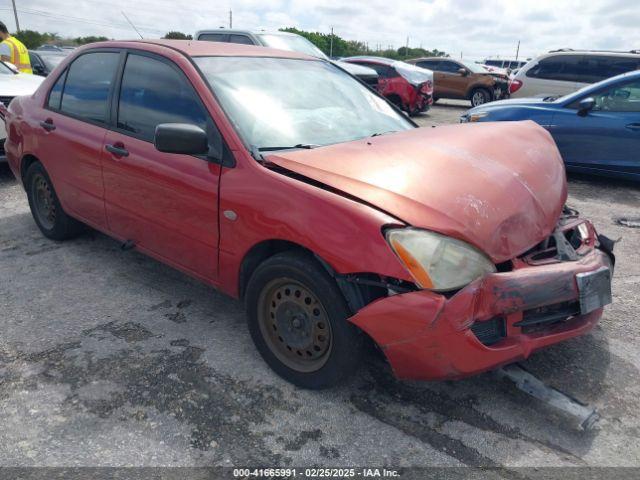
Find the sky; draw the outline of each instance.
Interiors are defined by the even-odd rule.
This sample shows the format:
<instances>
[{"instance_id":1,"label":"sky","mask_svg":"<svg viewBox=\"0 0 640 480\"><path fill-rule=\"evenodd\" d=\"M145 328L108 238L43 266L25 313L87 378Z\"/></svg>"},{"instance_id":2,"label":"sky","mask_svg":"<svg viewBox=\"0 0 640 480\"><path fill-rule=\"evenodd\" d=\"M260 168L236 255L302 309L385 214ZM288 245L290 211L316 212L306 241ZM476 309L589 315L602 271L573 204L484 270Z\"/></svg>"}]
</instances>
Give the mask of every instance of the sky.
<instances>
[{"instance_id":1,"label":"sky","mask_svg":"<svg viewBox=\"0 0 640 480\"><path fill-rule=\"evenodd\" d=\"M408 37L410 46L442 50L453 56L478 60L490 57L513 58L520 40L520 57L529 58L556 48L629 50L640 49L640 10L636 0L355 0L348 1L332 0L191 0L187 2L164 0L16 0L21 28L58 33L62 36L104 35L110 38L125 39L137 38L137 34L128 24L122 12L131 20L145 37L158 38L168 31L176 30L192 34L199 29L225 27L229 25L229 10L233 11L233 27L274 29L292 26L302 29L329 33L333 26L335 33L346 39L368 42L370 49L377 46L398 48L406 43ZM0 0L0 18L11 31L16 31L11 0Z\"/></svg>"}]
</instances>

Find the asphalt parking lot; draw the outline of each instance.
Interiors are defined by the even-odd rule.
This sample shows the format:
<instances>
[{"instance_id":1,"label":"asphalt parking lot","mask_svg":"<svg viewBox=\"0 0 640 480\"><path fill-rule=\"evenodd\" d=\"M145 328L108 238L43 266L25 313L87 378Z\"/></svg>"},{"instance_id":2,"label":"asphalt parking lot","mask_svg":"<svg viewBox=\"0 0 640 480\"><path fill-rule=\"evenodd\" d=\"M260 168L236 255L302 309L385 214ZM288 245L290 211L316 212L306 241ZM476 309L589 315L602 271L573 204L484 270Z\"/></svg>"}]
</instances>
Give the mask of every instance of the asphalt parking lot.
<instances>
[{"instance_id":1,"label":"asphalt parking lot","mask_svg":"<svg viewBox=\"0 0 640 480\"><path fill-rule=\"evenodd\" d=\"M614 281L614 304L606 309L603 320L593 333L535 354L523 365L551 385L597 406L603 418L593 431L581 432L572 420L488 374L459 382L413 383L396 381L383 361L372 356L349 384L327 392L300 391L274 375L257 354L247 332L241 304L135 251L122 252L117 242L92 231L71 242L57 243L44 239L32 221L24 192L4 164L0 167L0 428L0 466L195 466L210 465L311 466L483 466L512 468L523 466L640 466L640 325L637 306L640 301L640 230L616 224L618 217L640 218L640 187L627 183L571 175L569 204L593 221L599 230L612 238L623 238L616 248L618 261ZM416 120L424 126L456 122L464 107L454 103L438 105Z\"/></svg>"}]
</instances>

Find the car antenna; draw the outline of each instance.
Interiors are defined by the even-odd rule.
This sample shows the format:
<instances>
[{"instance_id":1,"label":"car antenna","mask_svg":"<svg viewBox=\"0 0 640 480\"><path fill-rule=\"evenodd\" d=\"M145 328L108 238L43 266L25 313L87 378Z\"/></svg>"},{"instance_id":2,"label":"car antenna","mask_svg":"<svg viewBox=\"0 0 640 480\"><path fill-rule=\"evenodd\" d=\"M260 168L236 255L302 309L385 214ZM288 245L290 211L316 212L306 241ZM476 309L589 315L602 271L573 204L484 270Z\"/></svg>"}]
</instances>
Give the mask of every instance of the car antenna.
<instances>
[{"instance_id":1,"label":"car antenna","mask_svg":"<svg viewBox=\"0 0 640 480\"><path fill-rule=\"evenodd\" d=\"M140 39L145 39L135 26L130 20L124 12L125 11L121 11L122 14L127 21L140 37Z\"/></svg>"}]
</instances>

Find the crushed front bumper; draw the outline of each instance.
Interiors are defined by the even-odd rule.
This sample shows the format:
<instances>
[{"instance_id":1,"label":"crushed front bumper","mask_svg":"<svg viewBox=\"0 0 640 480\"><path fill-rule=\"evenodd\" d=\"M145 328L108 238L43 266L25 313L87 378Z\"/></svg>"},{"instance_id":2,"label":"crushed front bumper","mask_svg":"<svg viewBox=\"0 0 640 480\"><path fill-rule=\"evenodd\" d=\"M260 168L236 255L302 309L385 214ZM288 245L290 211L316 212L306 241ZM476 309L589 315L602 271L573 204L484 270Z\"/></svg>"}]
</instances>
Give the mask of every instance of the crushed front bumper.
<instances>
[{"instance_id":1,"label":"crushed front bumper","mask_svg":"<svg viewBox=\"0 0 640 480\"><path fill-rule=\"evenodd\" d=\"M580 301L576 275L612 267L610 257L599 249L593 248L577 260L523 267L507 272L490 274L472 283L449 298L437 293L424 290L386 297L369 304L349 319L362 329L381 347L398 378L420 380L454 379L469 376L526 358L536 350L584 334L594 327L602 315L602 307L585 314L568 310L565 318L558 313ZM472 328L497 319L503 323L503 333L489 342L482 343ZM522 325L523 319L544 316L546 311L557 317L549 322L536 323L535 328Z\"/></svg>"}]
</instances>

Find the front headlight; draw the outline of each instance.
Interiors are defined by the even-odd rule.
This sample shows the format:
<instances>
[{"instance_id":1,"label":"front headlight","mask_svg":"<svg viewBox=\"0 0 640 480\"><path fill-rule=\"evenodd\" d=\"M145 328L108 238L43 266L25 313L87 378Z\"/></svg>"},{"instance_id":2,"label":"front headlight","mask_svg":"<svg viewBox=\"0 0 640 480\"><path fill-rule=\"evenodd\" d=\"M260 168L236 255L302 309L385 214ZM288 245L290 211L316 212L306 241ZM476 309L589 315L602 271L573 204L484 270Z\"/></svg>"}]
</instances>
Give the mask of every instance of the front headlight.
<instances>
[{"instance_id":1,"label":"front headlight","mask_svg":"<svg viewBox=\"0 0 640 480\"><path fill-rule=\"evenodd\" d=\"M484 111L486 112L482 112L472 113L468 115L468 122L477 122L488 115L488 112Z\"/></svg>"},{"instance_id":2,"label":"front headlight","mask_svg":"<svg viewBox=\"0 0 640 480\"><path fill-rule=\"evenodd\" d=\"M459 289L486 274L495 272L496 268L489 258L483 253L474 247L462 241L429 231L410 228L391 229L386 232L386 239L400 260L421 288L437 291L446 291Z\"/></svg>"}]
</instances>

